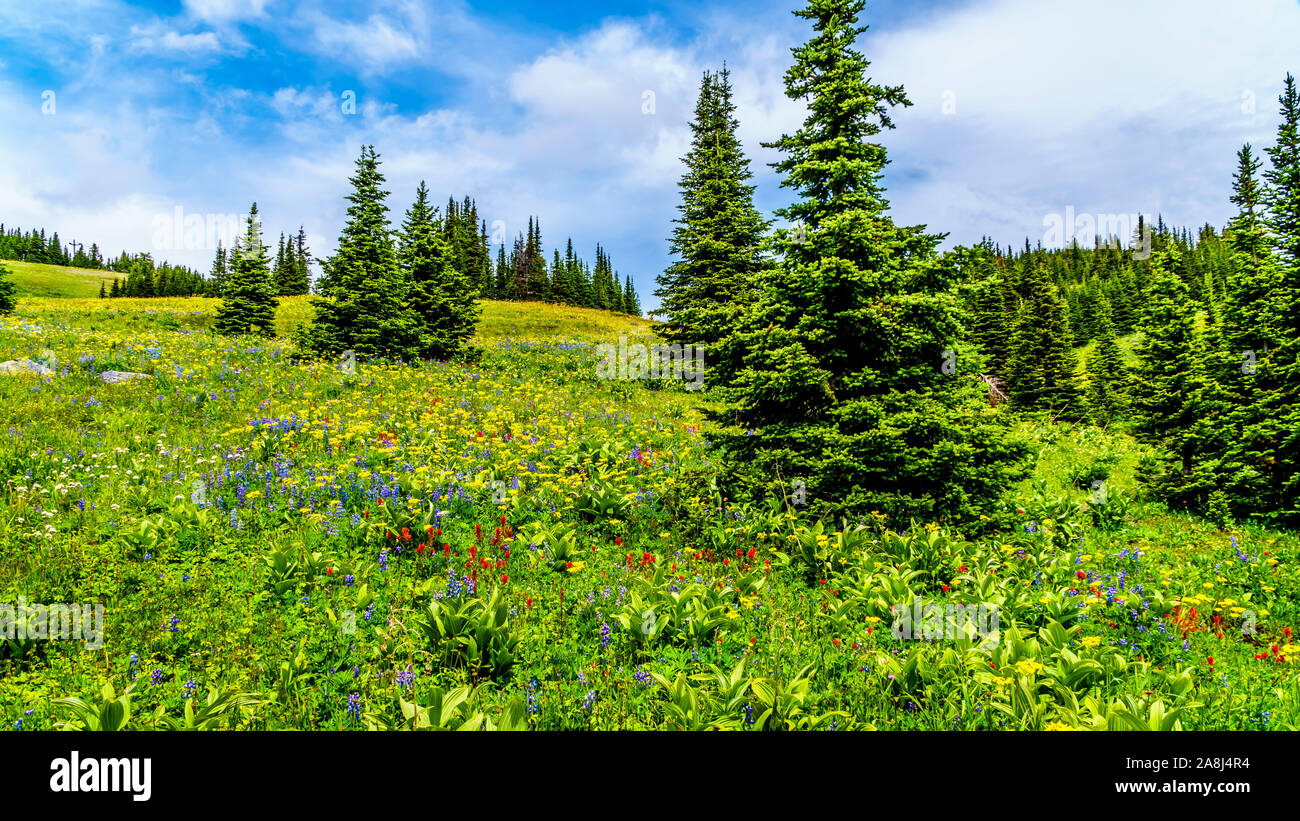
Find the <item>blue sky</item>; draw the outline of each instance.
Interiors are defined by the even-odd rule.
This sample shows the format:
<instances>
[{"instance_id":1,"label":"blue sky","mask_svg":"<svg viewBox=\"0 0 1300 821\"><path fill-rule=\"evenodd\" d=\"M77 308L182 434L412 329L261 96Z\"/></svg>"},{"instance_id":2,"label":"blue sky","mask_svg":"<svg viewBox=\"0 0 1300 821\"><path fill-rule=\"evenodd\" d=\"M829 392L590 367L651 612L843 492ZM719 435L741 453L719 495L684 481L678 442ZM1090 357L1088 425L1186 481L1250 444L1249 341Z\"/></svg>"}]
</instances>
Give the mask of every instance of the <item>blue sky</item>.
<instances>
[{"instance_id":1,"label":"blue sky","mask_svg":"<svg viewBox=\"0 0 1300 821\"><path fill-rule=\"evenodd\" d=\"M729 62L736 87L742 138L753 159L760 208L770 211L788 203L789 193L765 164L777 158L758 144L798 127L803 109L782 94L790 48L808 38L807 24L790 14L794 0L618 2L299 2L295 0L49 0L0 6L0 222L45 226L112 251L141 250L207 270L214 250L207 241L182 241L162 228L176 215L242 214L255 199L271 236L303 224L318 255L331 251L341 224L352 163L362 143L373 143L382 156L396 219L423 178L438 197L470 195L509 238L538 213L548 248L570 236L587 258L600 241L653 308L654 275L665 266L688 123L701 70ZM949 233L949 245L991 236L1005 245L1043 238L1050 215L1162 213L1174 223L1223 225L1232 211L1227 196L1237 146L1271 144L1281 78L1300 69L1300 4L1293 0L1134 2L1130 0L882 0L868 3L863 49L879 82L904 84L915 106L897 114L886 180L896 219Z\"/></svg>"}]
</instances>

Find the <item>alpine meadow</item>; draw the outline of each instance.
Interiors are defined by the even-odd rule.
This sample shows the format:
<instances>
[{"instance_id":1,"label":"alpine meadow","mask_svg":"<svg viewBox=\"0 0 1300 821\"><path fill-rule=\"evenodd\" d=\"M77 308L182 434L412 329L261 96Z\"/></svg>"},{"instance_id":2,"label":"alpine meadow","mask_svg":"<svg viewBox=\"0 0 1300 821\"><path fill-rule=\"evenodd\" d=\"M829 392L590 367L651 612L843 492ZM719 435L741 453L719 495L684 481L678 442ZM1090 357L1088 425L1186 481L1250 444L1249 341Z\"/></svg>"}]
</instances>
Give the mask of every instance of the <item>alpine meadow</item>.
<instances>
[{"instance_id":1,"label":"alpine meadow","mask_svg":"<svg viewBox=\"0 0 1300 821\"><path fill-rule=\"evenodd\" d=\"M1229 91L1205 103L1191 74L1078 81L1059 102L963 86L960 65L985 78L996 62L1029 84L1051 67L968 43L962 59L936 52L963 20L977 40L1021 0L703 2L668 17L621 8L487 12L468 3L382 4L347 20L285 2L132 4L103 0L85 24L103 33L76 61L21 45L28 12L0 10L0 112L0 153L0 344L0 719L7 730L836 730L1297 730L1300 719L1300 185L1300 87L1270 45L1224 71ZM133 82L108 109L66 72L85 57ZM1249 25L1294 49L1300 5L1260 0ZM1069 148L1096 140L1109 157L1081 170Z\"/></svg>"}]
</instances>

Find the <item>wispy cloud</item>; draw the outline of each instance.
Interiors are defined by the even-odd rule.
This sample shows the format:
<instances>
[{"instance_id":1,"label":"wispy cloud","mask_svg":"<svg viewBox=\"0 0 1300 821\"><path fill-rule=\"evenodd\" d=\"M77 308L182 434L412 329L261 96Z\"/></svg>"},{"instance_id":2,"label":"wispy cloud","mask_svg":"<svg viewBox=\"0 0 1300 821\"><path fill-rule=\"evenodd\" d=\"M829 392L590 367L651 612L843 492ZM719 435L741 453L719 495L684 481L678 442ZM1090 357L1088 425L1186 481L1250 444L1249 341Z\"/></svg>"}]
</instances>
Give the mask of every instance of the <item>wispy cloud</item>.
<instances>
[{"instance_id":1,"label":"wispy cloud","mask_svg":"<svg viewBox=\"0 0 1300 821\"><path fill-rule=\"evenodd\" d=\"M223 49L220 40L215 32L209 31L193 33L181 33L160 23L156 23L148 26L132 26L130 33L130 47L135 52L170 52L192 57L208 54L220 53Z\"/></svg>"}]
</instances>

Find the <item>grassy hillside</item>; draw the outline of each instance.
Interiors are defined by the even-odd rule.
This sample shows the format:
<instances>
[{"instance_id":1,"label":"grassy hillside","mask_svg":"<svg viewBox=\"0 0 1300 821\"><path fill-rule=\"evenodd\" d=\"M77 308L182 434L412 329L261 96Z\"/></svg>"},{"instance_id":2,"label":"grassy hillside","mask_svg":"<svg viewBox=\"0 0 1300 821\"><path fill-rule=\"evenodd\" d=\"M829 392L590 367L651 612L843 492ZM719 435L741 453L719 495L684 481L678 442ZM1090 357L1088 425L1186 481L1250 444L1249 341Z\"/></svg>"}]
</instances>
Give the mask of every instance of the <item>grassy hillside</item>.
<instances>
[{"instance_id":1,"label":"grassy hillside","mask_svg":"<svg viewBox=\"0 0 1300 821\"><path fill-rule=\"evenodd\" d=\"M0 260L12 272L19 296L29 298L33 308L46 312L103 317L110 325L142 323L161 327L208 328L211 324L218 301L202 298L117 299L110 302L98 300L100 282L120 275L109 272L34 263ZM513 338L528 339L542 337L558 340L591 342L616 341L619 334L634 338L653 334L654 321L605 311L547 304L485 301L478 333L480 339ZM277 316L277 333L287 335L297 325L308 321L311 314L308 296L283 298Z\"/></svg>"},{"instance_id":2,"label":"grassy hillside","mask_svg":"<svg viewBox=\"0 0 1300 821\"><path fill-rule=\"evenodd\" d=\"M652 337L655 323L649 320L606 311L541 303L525 303L487 300L480 303L482 310L477 336L478 341L502 339L545 340L557 342L616 343L621 334L633 339ZM157 331L206 330L212 326L219 300L199 297L177 297L144 299L124 298L115 299L26 297L19 300L23 312L56 318L62 323L74 323L98 331L153 329ZM308 322L311 316L310 297L281 297L276 319L278 336L287 337L297 325Z\"/></svg>"},{"instance_id":3,"label":"grassy hillside","mask_svg":"<svg viewBox=\"0 0 1300 821\"><path fill-rule=\"evenodd\" d=\"M111 272L9 260L0 260L0 264L12 272L17 291L20 296L29 296L59 298L94 297L98 295L101 282L123 275Z\"/></svg>"}]
</instances>

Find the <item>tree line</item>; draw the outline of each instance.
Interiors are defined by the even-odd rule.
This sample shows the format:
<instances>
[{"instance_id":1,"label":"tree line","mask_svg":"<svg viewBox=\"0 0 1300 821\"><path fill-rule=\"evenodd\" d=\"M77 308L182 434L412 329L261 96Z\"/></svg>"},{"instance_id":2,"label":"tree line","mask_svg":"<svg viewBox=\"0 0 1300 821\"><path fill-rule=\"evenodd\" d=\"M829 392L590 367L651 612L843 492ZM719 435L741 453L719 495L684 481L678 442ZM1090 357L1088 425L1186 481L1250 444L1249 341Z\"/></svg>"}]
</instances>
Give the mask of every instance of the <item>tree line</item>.
<instances>
[{"instance_id":1,"label":"tree line","mask_svg":"<svg viewBox=\"0 0 1300 821\"><path fill-rule=\"evenodd\" d=\"M445 212L432 203L426 184L421 181L399 227L392 227L379 157L373 146L364 146L356 164L346 217L334 255L321 261L322 275L314 282L313 319L293 334L302 352L313 356L334 356L349 350L356 355L405 359L449 358L461 351L477 325L480 298L540 300L639 314L639 301L628 277L621 287L608 255L598 245L596 264L590 267L573 252L571 239L563 256L555 249L551 266L546 265L539 219L529 218L527 234L519 233L509 257L501 244L495 266L491 265L486 221L479 218L475 201L448 199ZM301 239L282 243L274 271L256 223L255 204L242 236L228 255L218 254L213 279L222 281L222 301L216 324L217 332L274 334L274 314L280 279L277 270L292 270L306 258Z\"/></svg>"},{"instance_id":2,"label":"tree line","mask_svg":"<svg viewBox=\"0 0 1300 821\"><path fill-rule=\"evenodd\" d=\"M563 255L558 247L553 249L549 263L543 243L540 217L529 216L526 232L518 233L508 251L504 241L498 244L494 259L487 220L480 217L475 200L467 196L460 200L449 196L443 209L431 208L429 216L433 231L442 235L447 251L449 265L485 299L516 301L540 301L640 315L640 302L629 276L620 281L607 252L597 243L594 264L590 264L575 253L572 238L567 239Z\"/></svg>"},{"instance_id":3,"label":"tree line","mask_svg":"<svg viewBox=\"0 0 1300 821\"><path fill-rule=\"evenodd\" d=\"M97 244L92 243L88 252L83 244L76 242L62 243L56 231L47 237L45 229L23 230L17 227L8 228L0 222L0 259L73 267L125 275L101 282L99 297L116 297L191 296L205 293L207 285L202 275L187 266L170 264L166 261L155 263L150 252L131 254L124 251L116 258L105 260Z\"/></svg>"}]
</instances>

